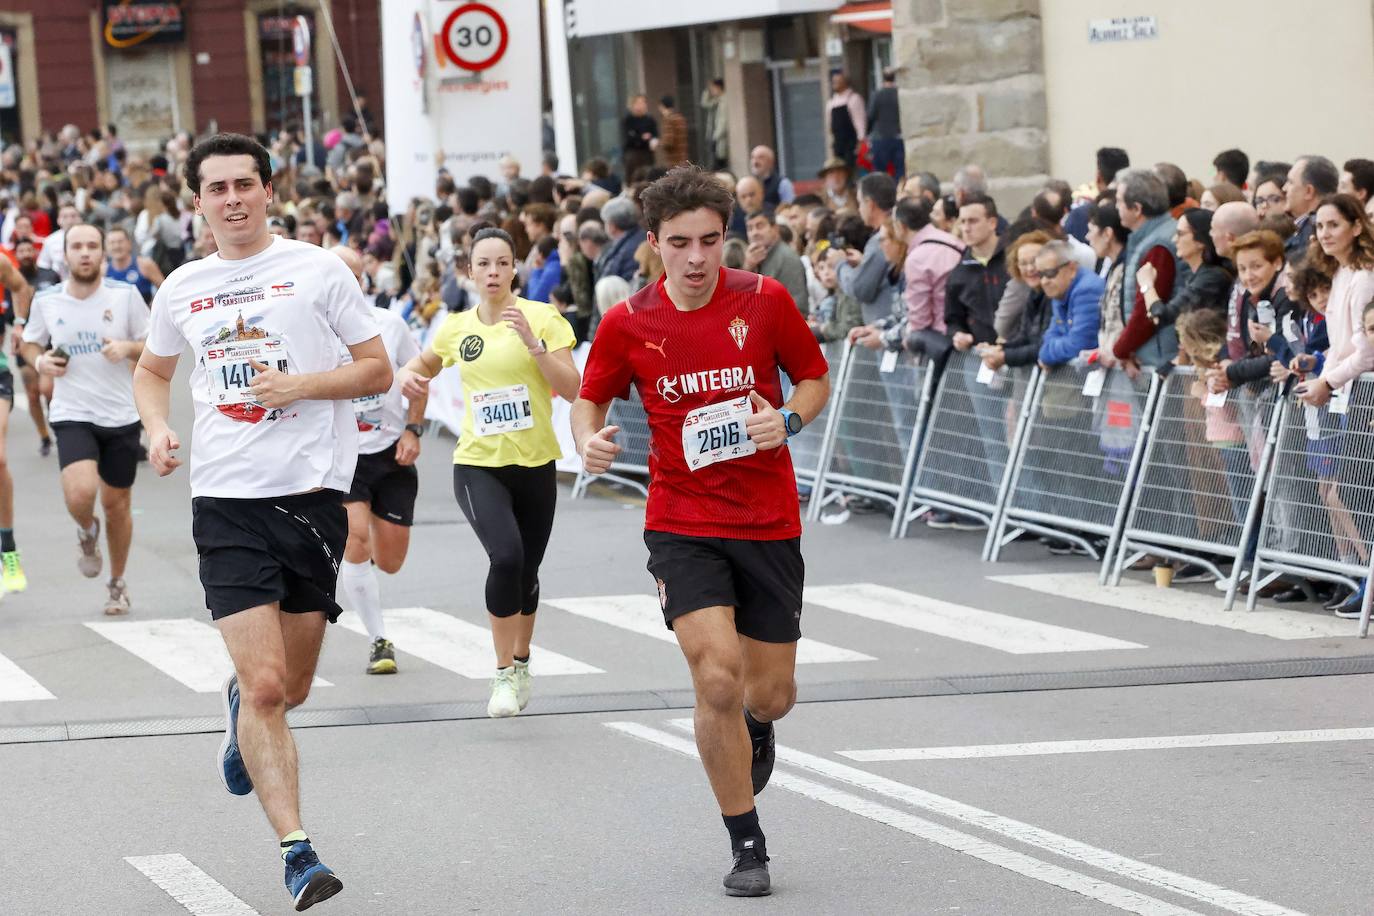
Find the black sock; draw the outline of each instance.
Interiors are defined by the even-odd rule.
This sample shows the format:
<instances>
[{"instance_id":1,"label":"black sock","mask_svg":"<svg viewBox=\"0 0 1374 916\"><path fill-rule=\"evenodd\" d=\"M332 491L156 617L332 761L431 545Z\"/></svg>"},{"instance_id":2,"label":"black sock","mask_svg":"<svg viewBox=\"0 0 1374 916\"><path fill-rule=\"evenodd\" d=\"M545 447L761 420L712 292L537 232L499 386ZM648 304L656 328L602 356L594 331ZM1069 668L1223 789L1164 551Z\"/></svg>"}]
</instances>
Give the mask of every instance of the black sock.
<instances>
[{"instance_id":1,"label":"black sock","mask_svg":"<svg viewBox=\"0 0 1374 916\"><path fill-rule=\"evenodd\" d=\"M747 728L750 734L751 738L756 738L766 734L771 724L772 723L760 722L754 718L747 708L744 711Z\"/></svg>"},{"instance_id":2,"label":"black sock","mask_svg":"<svg viewBox=\"0 0 1374 916\"><path fill-rule=\"evenodd\" d=\"M0 552L11 552L16 550L16 546L13 529L0 529Z\"/></svg>"},{"instance_id":3,"label":"black sock","mask_svg":"<svg viewBox=\"0 0 1374 916\"><path fill-rule=\"evenodd\" d=\"M741 845L743 841L750 839L757 839L761 845L765 839L760 827L756 808L752 808L747 813L736 815L721 815L724 823L730 835L732 848L736 848Z\"/></svg>"},{"instance_id":4,"label":"black sock","mask_svg":"<svg viewBox=\"0 0 1374 916\"><path fill-rule=\"evenodd\" d=\"M516 655L512 656L514 661L522 664L528 664L530 657L527 653L527 655L523 657Z\"/></svg>"}]
</instances>

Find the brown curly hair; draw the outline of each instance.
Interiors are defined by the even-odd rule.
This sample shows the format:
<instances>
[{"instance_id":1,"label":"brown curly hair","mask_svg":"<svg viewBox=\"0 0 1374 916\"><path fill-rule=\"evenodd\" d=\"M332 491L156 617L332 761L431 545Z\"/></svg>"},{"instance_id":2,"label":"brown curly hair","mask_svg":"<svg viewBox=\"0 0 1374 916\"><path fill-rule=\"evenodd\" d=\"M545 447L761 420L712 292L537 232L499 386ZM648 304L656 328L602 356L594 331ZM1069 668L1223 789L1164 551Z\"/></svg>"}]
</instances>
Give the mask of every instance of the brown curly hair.
<instances>
[{"instance_id":1,"label":"brown curly hair","mask_svg":"<svg viewBox=\"0 0 1374 916\"><path fill-rule=\"evenodd\" d=\"M1333 194L1322 199L1313 217L1322 209L1329 206L1337 210L1342 219L1354 225L1360 230L1355 239L1349 265L1352 270L1374 270L1374 229L1359 199L1349 194ZM1306 262L1333 277L1341 265L1335 258L1326 254L1314 234L1309 244Z\"/></svg>"},{"instance_id":2,"label":"brown curly hair","mask_svg":"<svg viewBox=\"0 0 1374 916\"><path fill-rule=\"evenodd\" d=\"M733 194L723 186L714 174L694 165L689 164L676 167L662 177L648 185L639 195L639 201L647 228L657 236L662 223L684 213L704 208L713 210L720 216L723 229L728 223L735 203Z\"/></svg>"}]
</instances>

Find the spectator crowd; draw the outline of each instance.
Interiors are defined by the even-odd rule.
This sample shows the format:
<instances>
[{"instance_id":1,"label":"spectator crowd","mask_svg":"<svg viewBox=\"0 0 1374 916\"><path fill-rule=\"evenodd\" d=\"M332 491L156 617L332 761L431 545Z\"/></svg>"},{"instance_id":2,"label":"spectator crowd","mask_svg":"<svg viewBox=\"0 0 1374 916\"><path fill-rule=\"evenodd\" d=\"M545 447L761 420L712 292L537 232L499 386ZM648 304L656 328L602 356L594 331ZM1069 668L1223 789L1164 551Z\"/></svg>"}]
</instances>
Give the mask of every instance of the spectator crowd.
<instances>
[{"instance_id":1,"label":"spectator crowd","mask_svg":"<svg viewBox=\"0 0 1374 916\"><path fill-rule=\"evenodd\" d=\"M832 155L816 175L784 175L772 148L755 146L742 176L724 170L728 142L723 83L714 80L700 98L707 163L738 200L724 243L724 264L775 278L788 289L818 340L919 355L938 364L955 352L973 353L989 369L1092 363L1136 376L1192 364L1208 394L1256 383L1301 380L1296 396L1319 408L1374 365L1374 340L1364 326L1374 295L1374 160L1336 162L1313 152L1290 162L1255 160L1239 149L1224 150L1197 176L1168 161L1136 168L1123 148L1098 149L1089 183L1047 180L1024 210L999 207L983 169L971 162L950 176L907 170L892 74L866 104L837 72L828 111ZM348 117L309 151L295 130L263 138L273 158L272 232L320 245L347 245L362 254L366 291L376 305L398 311L422 338L444 313L472 308L479 296L467 270L471 238L484 227L499 226L515 240L521 296L557 305L582 341L593 339L603 312L664 272L642 221L637 198L646 185L689 157L689 126L673 98L634 97L627 105L619 149L568 173L551 151L535 164L502 159L499 174L460 181L441 170L431 198L412 200L401 215L389 211L384 192L387 148L366 126ZM151 155L131 154L113 126L87 132L70 125L40 141L0 151L0 245L30 285L40 289L65 277L62 232L83 221L107 232L108 275L136 284L147 300L171 269L214 251L214 240L196 216L181 173L194 138L180 133ZM1346 611L1359 595L1321 593L1309 583L1288 579L1269 593L1288 600L1321 600ZM972 523L949 512L931 512L932 527L967 527ZM1367 560L1362 539L1349 538L1352 560Z\"/></svg>"}]
</instances>

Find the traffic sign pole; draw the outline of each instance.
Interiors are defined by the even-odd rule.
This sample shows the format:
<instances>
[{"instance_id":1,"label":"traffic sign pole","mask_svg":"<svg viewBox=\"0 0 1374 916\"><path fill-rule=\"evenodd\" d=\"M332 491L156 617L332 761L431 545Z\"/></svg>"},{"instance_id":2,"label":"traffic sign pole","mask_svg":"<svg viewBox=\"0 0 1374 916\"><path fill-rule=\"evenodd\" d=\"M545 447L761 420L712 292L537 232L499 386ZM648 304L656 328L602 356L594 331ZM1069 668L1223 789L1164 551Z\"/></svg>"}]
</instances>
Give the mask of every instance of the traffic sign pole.
<instances>
[{"instance_id":1,"label":"traffic sign pole","mask_svg":"<svg viewBox=\"0 0 1374 916\"><path fill-rule=\"evenodd\" d=\"M312 167L316 166L312 109L313 75L310 68L310 50L311 42L308 24L304 16L297 16L292 32L293 51L296 67L294 78L296 94L302 98L302 110L304 122L304 141L306 148L306 160Z\"/></svg>"}]
</instances>

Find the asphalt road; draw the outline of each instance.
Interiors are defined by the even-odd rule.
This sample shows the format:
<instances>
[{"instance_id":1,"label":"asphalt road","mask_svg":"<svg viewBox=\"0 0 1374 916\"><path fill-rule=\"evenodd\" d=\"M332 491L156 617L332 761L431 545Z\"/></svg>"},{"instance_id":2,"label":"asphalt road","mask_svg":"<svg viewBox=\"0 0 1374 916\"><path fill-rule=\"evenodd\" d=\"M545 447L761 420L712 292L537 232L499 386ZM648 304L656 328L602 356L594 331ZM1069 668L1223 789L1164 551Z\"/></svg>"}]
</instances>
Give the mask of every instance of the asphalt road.
<instances>
[{"instance_id":1,"label":"asphalt road","mask_svg":"<svg viewBox=\"0 0 1374 916\"><path fill-rule=\"evenodd\" d=\"M490 662L481 600L485 558L451 498L450 439L425 440L419 518L407 567L382 585L402 672L388 679L365 676L366 637L342 625L330 629L313 698L295 717L302 758L306 826L347 889L317 913L715 913L749 909L782 913L1374 913L1374 881L1361 866L1368 832L1373 653L1348 622L1312 610L1225 611L1210 585L1158 590L1139 576L1116 590L1099 589L1090 561L1050 556L1037 544L1013 545L997 565L980 562L981 534L916 530L906 542L889 541L881 516L807 528L808 590L799 706L779 727L780 767L758 804L773 860L774 896L746 902L722 896L729 848L691 745L689 679L679 653L655 617L636 500L603 487L584 500L563 499L543 576L532 706L517 720L484 719ZM286 913L275 842L254 801L225 795L214 774L222 665L197 582L185 474L159 481L145 468L135 489L135 544L128 577L135 612L121 621L101 616L102 584L77 575L75 533L61 506L55 458L39 459L32 427L22 415L13 420L9 457L17 482L17 533L32 587L0 600L0 914Z\"/></svg>"}]
</instances>

